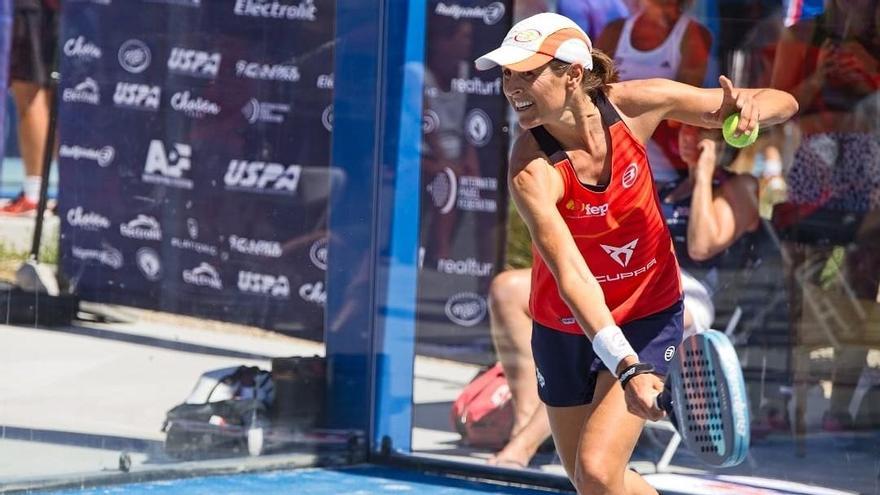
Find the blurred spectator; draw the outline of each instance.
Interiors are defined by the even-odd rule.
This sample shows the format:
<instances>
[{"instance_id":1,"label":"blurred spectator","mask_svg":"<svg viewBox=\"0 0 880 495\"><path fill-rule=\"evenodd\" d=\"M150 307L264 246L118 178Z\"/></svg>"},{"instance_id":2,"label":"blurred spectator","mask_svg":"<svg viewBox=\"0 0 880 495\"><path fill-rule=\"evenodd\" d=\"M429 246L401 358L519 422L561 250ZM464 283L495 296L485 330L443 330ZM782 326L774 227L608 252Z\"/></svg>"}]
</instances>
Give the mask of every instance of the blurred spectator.
<instances>
[{"instance_id":1,"label":"blurred spectator","mask_svg":"<svg viewBox=\"0 0 880 495\"><path fill-rule=\"evenodd\" d=\"M823 14L796 22L784 31L778 46L771 85L793 93L800 105L797 123L801 138L792 163L786 174L788 201L774 208L774 222L786 244L792 320L796 336L795 383L802 389L810 367L808 353L810 347L834 346L831 402L822 424L828 430L846 429L853 423L849 408L855 386L865 365L868 346L880 345L876 304L880 282L880 231L876 228L880 207L880 122L877 118L877 94L880 82L880 0L826 0ZM799 391L796 409L797 431L803 434L803 390Z\"/></svg>"},{"instance_id":2,"label":"blurred spectator","mask_svg":"<svg viewBox=\"0 0 880 495\"><path fill-rule=\"evenodd\" d=\"M619 19L628 17L630 13L638 10L639 0L557 0L557 12L571 19L579 25L593 41L597 39L608 23Z\"/></svg>"},{"instance_id":3,"label":"blurred spectator","mask_svg":"<svg viewBox=\"0 0 880 495\"><path fill-rule=\"evenodd\" d=\"M596 47L613 56L621 80L653 78L666 78L701 87L705 77L712 40L708 29L684 13L691 0L643 0L639 11L630 17L616 20L608 24L596 41ZM660 125L647 145L649 159L655 181L662 183L673 181L686 174L687 166L681 159L678 152L678 124L667 122Z\"/></svg>"},{"instance_id":4,"label":"blurred spectator","mask_svg":"<svg viewBox=\"0 0 880 495\"><path fill-rule=\"evenodd\" d=\"M51 96L49 92L52 68L58 43L57 1L42 0L14 0L14 15L10 64L10 88L17 108L19 144L25 171L23 190L15 199L0 209L3 214L21 215L35 213L40 192L44 151L48 132Z\"/></svg>"}]
</instances>

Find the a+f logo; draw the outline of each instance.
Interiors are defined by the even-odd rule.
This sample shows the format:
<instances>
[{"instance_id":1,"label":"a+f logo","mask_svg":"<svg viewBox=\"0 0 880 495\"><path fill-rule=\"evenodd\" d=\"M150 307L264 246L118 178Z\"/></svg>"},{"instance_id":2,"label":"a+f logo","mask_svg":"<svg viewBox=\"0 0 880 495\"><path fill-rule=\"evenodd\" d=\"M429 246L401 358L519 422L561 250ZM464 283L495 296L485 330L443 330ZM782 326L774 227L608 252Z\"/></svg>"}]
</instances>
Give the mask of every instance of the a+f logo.
<instances>
[{"instance_id":1,"label":"a+f logo","mask_svg":"<svg viewBox=\"0 0 880 495\"><path fill-rule=\"evenodd\" d=\"M623 267L627 266L631 258L637 243L639 239L638 238L623 246L618 247L601 244L600 245L607 254L619 264Z\"/></svg>"}]
</instances>

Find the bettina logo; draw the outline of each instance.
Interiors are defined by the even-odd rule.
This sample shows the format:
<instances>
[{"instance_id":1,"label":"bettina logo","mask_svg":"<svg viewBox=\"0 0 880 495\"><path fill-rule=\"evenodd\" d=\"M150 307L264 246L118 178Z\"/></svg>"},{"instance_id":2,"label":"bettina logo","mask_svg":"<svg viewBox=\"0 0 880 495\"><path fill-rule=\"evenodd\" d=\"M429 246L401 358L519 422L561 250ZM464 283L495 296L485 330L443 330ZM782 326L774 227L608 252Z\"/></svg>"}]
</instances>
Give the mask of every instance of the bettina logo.
<instances>
[{"instance_id":1,"label":"bettina logo","mask_svg":"<svg viewBox=\"0 0 880 495\"><path fill-rule=\"evenodd\" d=\"M285 119L285 114L289 113L291 108L288 104L268 102L262 102L252 97L245 105L242 109L242 113L247 121L252 124L259 122L270 123L283 123Z\"/></svg>"},{"instance_id":2,"label":"bettina logo","mask_svg":"<svg viewBox=\"0 0 880 495\"><path fill-rule=\"evenodd\" d=\"M144 182L186 189L192 189L193 181L183 176L185 172L191 169L191 148L188 144L175 143L171 149L167 151L162 141L158 140L152 140L148 150L143 177Z\"/></svg>"},{"instance_id":3,"label":"bettina logo","mask_svg":"<svg viewBox=\"0 0 880 495\"><path fill-rule=\"evenodd\" d=\"M218 74L222 57L219 52L208 52L178 47L173 47L167 63L169 71L179 74L198 77L211 78L215 78Z\"/></svg>"},{"instance_id":4,"label":"bettina logo","mask_svg":"<svg viewBox=\"0 0 880 495\"><path fill-rule=\"evenodd\" d=\"M238 276L238 288L241 292L264 295L269 295L273 297L288 298L290 294L289 279L283 275L272 275L247 271L239 271Z\"/></svg>"},{"instance_id":5,"label":"bettina logo","mask_svg":"<svg viewBox=\"0 0 880 495\"><path fill-rule=\"evenodd\" d=\"M100 94L98 85L94 79L88 77L72 88L65 88L62 95L62 101L72 103L85 103L97 106L100 102Z\"/></svg>"},{"instance_id":6,"label":"bettina logo","mask_svg":"<svg viewBox=\"0 0 880 495\"><path fill-rule=\"evenodd\" d=\"M230 235L229 240L230 250L240 253L250 255L271 258L278 258L282 256L283 252L280 242L275 241L261 240L242 237L235 235Z\"/></svg>"},{"instance_id":7,"label":"bettina logo","mask_svg":"<svg viewBox=\"0 0 880 495\"><path fill-rule=\"evenodd\" d=\"M638 238L620 247L601 244L600 245L607 254L619 264L623 267L627 267L639 239Z\"/></svg>"},{"instance_id":8,"label":"bettina logo","mask_svg":"<svg viewBox=\"0 0 880 495\"><path fill-rule=\"evenodd\" d=\"M162 237L161 227L158 221L155 217L139 214L137 217L126 223L121 223L119 227L120 233L123 237L134 239L143 240L160 241Z\"/></svg>"},{"instance_id":9,"label":"bettina logo","mask_svg":"<svg viewBox=\"0 0 880 495\"><path fill-rule=\"evenodd\" d=\"M622 177L622 183L623 187L628 189L633 186L637 178L639 169L638 164L632 161L625 170Z\"/></svg>"},{"instance_id":10,"label":"bettina logo","mask_svg":"<svg viewBox=\"0 0 880 495\"><path fill-rule=\"evenodd\" d=\"M326 302L326 293L324 289L324 284L321 280L317 282L303 284L298 291L299 296L305 301L324 306Z\"/></svg>"},{"instance_id":11,"label":"bettina logo","mask_svg":"<svg viewBox=\"0 0 880 495\"><path fill-rule=\"evenodd\" d=\"M492 136L492 124L488 115L482 109L473 109L467 115L465 121L465 131L468 141L475 146L482 147L488 143Z\"/></svg>"},{"instance_id":12,"label":"bettina logo","mask_svg":"<svg viewBox=\"0 0 880 495\"><path fill-rule=\"evenodd\" d=\"M118 106L139 109L149 110L153 111L158 110L161 100L161 87L134 83L118 82L113 96L114 104Z\"/></svg>"},{"instance_id":13,"label":"bettina logo","mask_svg":"<svg viewBox=\"0 0 880 495\"><path fill-rule=\"evenodd\" d=\"M175 111L179 111L192 118L202 118L208 115L216 116L220 113L221 107L216 103L201 97L193 98L189 90L173 94L170 100L170 105Z\"/></svg>"},{"instance_id":14,"label":"bettina logo","mask_svg":"<svg viewBox=\"0 0 880 495\"><path fill-rule=\"evenodd\" d=\"M118 54L118 60L123 69L132 74L138 74L144 71L149 67L151 60L151 53L148 46L142 41L137 39L130 39L121 44Z\"/></svg>"},{"instance_id":15,"label":"bettina logo","mask_svg":"<svg viewBox=\"0 0 880 495\"><path fill-rule=\"evenodd\" d=\"M213 266L205 262L203 262L193 269L185 269L182 273L182 277L185 283L192 285L203 287L208 287L217 290L223 290L223 285L219 273Z\"/></svg>"},{"instance_id":16,"label":"bettina logo","mask_svg":"<svg viewBox=\"0 0 880 495\"><path fill-rule=\"evenodd\" d=\"M322 238L313 243L310 249L310 259L316 267L322 270L327 270L328 243L327 238Z\"/></svg>"},{"instance_id":17,"label":"bettina logo","mask_svg":"<svg viewBox=\"0 0 880 495\"><path fill-rule=\"evenodd\" d=\"M317 9L314 0L302 0L297 3L288 3L277 0L236 0L234 10L234 15L279 19L313 21L317 20Z\"/></svg>"},{"instance_id":18,"label":"bettina logo","mask_svg":"<svg viewBox=\"0 0 880 495\"><path fill-rule=\"evenodd\" d=\"M154 249L147 247L142 247L136 253L136 259L137 265L144 277L151 281L157 281L161 276L161 262L158 254Z\"/></svg>"},{"instance_id":19,"label":"bettina logo","mask_svg":"<svg viewBox=\"0 0 880 495\"><path fill-rule=\"evenodd\" d=\"M71 252L72 256L76 259L83 261L94 261L117 270L122 267L123 263L122 253L117 249L112 246L105 244L102 249L92 249L79 247L74 245Z\"/></svg>"},{"instance_id":20,"label":"bettina logo","mask_svg":"<svg viewBox=\"0 0 880 495\"><path fill-rule=\"evenodd\" d=\"M334 116L333 109L333 104L327 106L324 110L322 114L322 124L328 132L332 132L333 128L333 120Z\"/></svg>"},{"instance_id":21,"label":"bettina logo","mask_svg":"<svg viewBox=\"0 0 880 495\"><path fill-rule=\"evenodd\" d=\"M243 60L237 60L235 67L236 77L249 79L294 82L298 82L301 76L298 66L286 64L265 64Z\"/></svg>"},{"instance_id":22,"label":"bettina logo","mask_svg":"<svg viewBox=\"0 0 880 495\"><path fill-rule=\"evenodd\" d=\"M487 313L487 304L485 299L481 296L477 294L469 292L463 292L450 297L447 301L445 307L445 312L448 318L453 322L459 325L467 327L471 327L476 325L483 321Z\"/></svg>"},{"instance_id":23,"label":"bettina logo","mask_svg":"<svg viewBox=\"0 0 880 495\"><path fill-rule=\"evenodd\" d=\"M83 36L67 39L63 46L63 50L64 54L70 57L74 57L88 59L98 59L102 57L102 50L96 45L90 42Z\"/></svg>"},{"instance_id":24,"label":"bettina logo","mask_svg":"<svg viewBox=\"0 0 880 495\"><path fill-rule=\"evenodd\" d=\"M291 194L296 192L300 179L302 167L295 164L287 166L276 163L257 161L231 160L227 171L224 177L224 183L228 189L258 192L285 194Z\"/></svg>"},{"instance_id":25,"label":"bettina logo","mask_svg":"<svg viewBox=\"0 0 880 495\"><path fill-rule=\"evenodd\" d=\"M113 163L115 156L115 149L111 146L107 146L100 148L88 148L76 145L61 145L59 149L59 156L63 158L69 158L75 160L79 160L83 159L96 162L101 167L106 167Z\"/></svg>"},{"instance_id":26,"label":"bettina logo","mask_svg":"<svg viewBox=\"0 0 880 495\"><path fill-rule=\"evenodd\" d=\"M110 223L109 219L95 212L87 212L80 206L68 211L66 216L68 224L72 226L88 230L109 229Z\"/></svg>"},{"instance_id":27,"label":"bettina logo","mask_svg":"<svg viewBox=\"0 0 880 495\"><path fill-rule=\"evenodd\" d=\"M506 10L504 4L500 2L494 2L485 7L466 7L456 4L448 4L441 1L434 10L436 14L449 17L456 19L464 18L471 19L480 19L487 25L493 25L498 23L504 15Z\"/></svg>"},{"instance_id":28,"label":"bettina logo","mask_svg":"<svg viewBox=\"0 0 880 495\"><path fill-rule=\"evenodd\" d=\"M427 189L433 200L434 206L439 208L441 214L446 214L452 211L455 206L457 195L457 178L455 174L449 167L445 167L444 170L437 174L427 187Z\"/></svg>"}]
</instances>

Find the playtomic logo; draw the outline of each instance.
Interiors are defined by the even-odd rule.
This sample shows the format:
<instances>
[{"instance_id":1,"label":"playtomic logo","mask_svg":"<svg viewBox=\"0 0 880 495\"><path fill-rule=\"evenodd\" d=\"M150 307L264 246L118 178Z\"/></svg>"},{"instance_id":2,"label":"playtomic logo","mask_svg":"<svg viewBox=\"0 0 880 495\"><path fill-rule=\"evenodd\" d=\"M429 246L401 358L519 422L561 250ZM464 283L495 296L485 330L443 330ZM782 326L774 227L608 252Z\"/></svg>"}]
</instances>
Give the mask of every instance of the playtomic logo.
<instances>
[{"instance_id":1,"label":"playtomic logo","mask_svg":"<svg viewBox=\"0 0 880 495\"><path fill-rule=\"evenodd\" d=\"M292 20L317 21L317 8L313 0L302 0L297 4L283 3L277 0L236 0L234 7L234 14L241 16Z\"/></svg>"},{"instance_id":2,"label":"playtomic logo","mask_svg":"<svg viewBox=\"0 0 880 495\"><path fill-rule=\"evenodd\" d=\"M247 271L239 271L238 276L238 288L241 292L264 295L269 295L273 297L288 298L290 294L290 287L288 278L283 275L272 275Z\"/></svg>"},{"instance_id":3,"label":"playtomic logo","mask_svg":"<svg viewBox=\"0 0 880 495\"><path fill-rule=\"evenodd\" d=\"M87 160L94 161L101 167L106 167L113 163L115 156L115 149L111 146L106 146L98 149L92 148L88 148L77 145L61 145L59 149L59 156L63 158L69 158L75 160L79 160L83 159Z\"/></svg>"},{"instance_id":4,"label":"playtomic logo","mask_svg":"<svg viewBox=\"0 0 880 495\"><path fill-rule=\"evenodd\" d=\"M463 292L452 296L447 301L445 307L445 312L448 318L453 322L459 325L469 327L477 325L485 318L488 308L485 298L477 294L469 292Z\"/></svg>"},{"instance_id":5,"label":"playtomic logo","mask_svg":"<svg viewBox=\"0 0 880 495\"><path fill-rule=\"evenodd\" d=\"M154 111L158 110L161 102L161 87L134 83L118 82L115 89L113 100L115 105L128 108Z\"/></svg>"},{"instance_id":6,"label":"playtomic logo","mask_svg":"<svg viewBox=\"0 0 880 495\"><path fill-rule=\"evenodd\" d=\"M277 163L257 161L231 160L224 178L224 182L227 189L282 194L292 194L296 192L298 187L302 169L300 165L293 164L286 166Z\"/></svg>"},{"instance_id":7,"label":"playtomic logo","mask_svg":"<svg viewBox=\"0 0 880 495\"><path fill-rule=\"evenodd\" d=\"M129 39L122 44L118 52L118 60L123 69L132 74L138 74L144 72L149 66L151 62L151 53L149 48L143 41L136 39Z\"/></svg>"},{"instance_id":8,"label":"playtomic logo","mask_svg":"<svg viewBox=\"0 0 880 495\"><path fill-rule=\"evenodd\" d=\"M184 172L190 170L192 153L191 148L188 144L175 143L169 153L161 140L152 140L148 150L144 171L141 178L145 182L192 190L193 182L184 176Z\"/></svg>"},{"instance_id":9,"label":"playtomic logo","mask_svg":"<svg viewBox=\"0 0 880 495\"><path fill-rule=\"evenodd\" d=\"M215 78L218 74L222 57L220 52L208 52L197 50L178 47L172 48L167 62L167 66L170 72L178 74L206 78Z\"/></svg>"}]
</instances>

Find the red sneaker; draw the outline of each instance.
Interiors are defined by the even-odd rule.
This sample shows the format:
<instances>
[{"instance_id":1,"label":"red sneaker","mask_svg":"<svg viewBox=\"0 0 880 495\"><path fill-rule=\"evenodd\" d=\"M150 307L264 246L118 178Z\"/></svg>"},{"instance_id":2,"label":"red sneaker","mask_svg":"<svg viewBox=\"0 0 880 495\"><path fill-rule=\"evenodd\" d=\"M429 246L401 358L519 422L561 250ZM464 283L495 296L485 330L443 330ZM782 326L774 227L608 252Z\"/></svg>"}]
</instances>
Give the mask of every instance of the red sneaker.
<instances>
[{"instance_id":1,"label":"red sneaker","mask_svg":"<svg viewBox=\"0 0 880 495\"><path fill-rule=\"evenodd\" d=\"M37 202L32 202L27 199L23 193L21 193L15 198L1 208L0 209L0 214L9 215L30 215L35 214L38 206Z\"/></svg>"}]
</instances>

